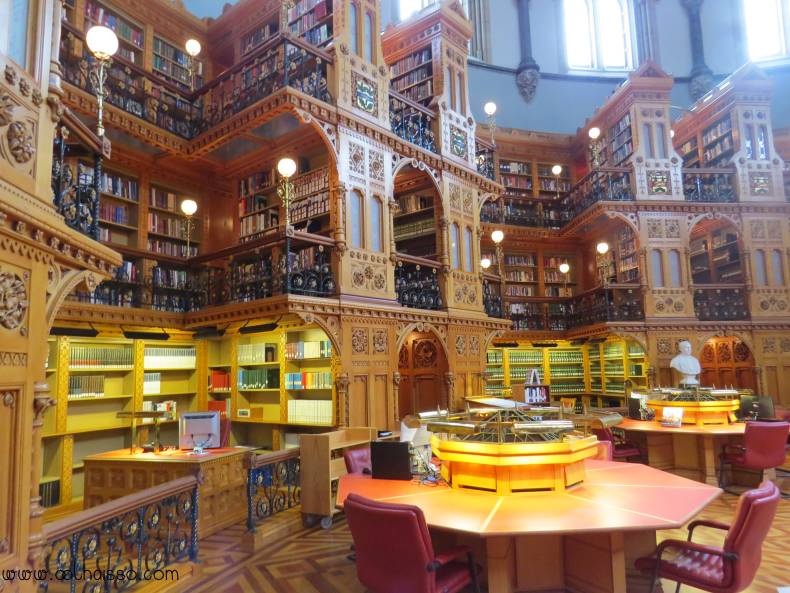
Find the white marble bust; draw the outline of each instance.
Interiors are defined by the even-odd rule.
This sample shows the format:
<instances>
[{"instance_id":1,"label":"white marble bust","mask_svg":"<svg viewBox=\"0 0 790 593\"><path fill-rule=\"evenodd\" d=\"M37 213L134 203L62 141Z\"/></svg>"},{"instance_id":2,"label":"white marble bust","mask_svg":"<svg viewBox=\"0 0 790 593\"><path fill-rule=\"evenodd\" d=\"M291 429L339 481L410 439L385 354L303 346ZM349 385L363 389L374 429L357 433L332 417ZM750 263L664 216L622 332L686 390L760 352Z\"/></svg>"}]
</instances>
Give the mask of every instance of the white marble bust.
<instances>
[{"instance_id":1,"label":"white marble bust","mask_svg":"<svg viewBox=\"0 0 790 593\"><path fill-rule=\"evenodd\" d=\"M699 361L691 355L692 346L687 340L679 343L681 353L671 360L670 366L678 371L683 377L680 382L680 387L699 385L697 377L701 372L701 367Z\"/></svg>"}]
</instances>

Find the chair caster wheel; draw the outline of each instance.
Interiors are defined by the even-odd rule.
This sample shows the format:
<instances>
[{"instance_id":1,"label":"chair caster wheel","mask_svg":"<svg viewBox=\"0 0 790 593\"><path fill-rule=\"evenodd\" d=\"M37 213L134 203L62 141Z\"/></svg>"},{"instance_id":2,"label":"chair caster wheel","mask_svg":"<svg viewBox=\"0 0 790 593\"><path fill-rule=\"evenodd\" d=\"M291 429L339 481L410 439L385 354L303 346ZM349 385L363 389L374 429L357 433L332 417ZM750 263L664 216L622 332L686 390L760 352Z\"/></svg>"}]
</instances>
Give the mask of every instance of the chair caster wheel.
<instances>
[{"instance_id":1,"label":"chair caster wheel","mask_svg":"<svg viewBox=\"0 0 790 593\"><path fill-rule=\"evenodd\" d=\"M329 516L327 517L323 517L320 522L321 527L326 530L330 528L332 526L333 522L332 518L333 517Z\"/></svg>"}]
</instances>

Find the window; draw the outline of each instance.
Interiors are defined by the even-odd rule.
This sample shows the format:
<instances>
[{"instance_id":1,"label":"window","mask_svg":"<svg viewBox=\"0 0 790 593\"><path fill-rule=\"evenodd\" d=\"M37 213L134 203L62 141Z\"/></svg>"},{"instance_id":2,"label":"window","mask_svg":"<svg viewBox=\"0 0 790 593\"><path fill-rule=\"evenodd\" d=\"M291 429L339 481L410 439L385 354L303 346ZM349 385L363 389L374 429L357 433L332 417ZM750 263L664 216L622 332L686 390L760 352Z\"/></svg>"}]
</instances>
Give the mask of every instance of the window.
<instances>
[{"instance_id":1,"label":"window","mask_svg":"<svg viewBox=\"0 0 790 593\"><path fill-rule=\"evenodd\" d=\"M350 38L351 52L355 54L359 55L358 46L358 9L355 3L350 3Z\"/></svg>"},{"instance_id":2,"label":"window","mask_svg":"<svg viewBox=\"0 0 790 593\"><path fill-rule=\"evenodd\" d=\"M670 283L671 287L679 287L682 285L681 280L681 272L680 255L677 250L670 250Z\"/></svg>"},{"instance_id":3,"label":"window","mask_svg":"<svg viewBox=\"0 0 790 593\"><path fill-rule=\"evenodd\" d=\"M472 233L471 229L467 227L465 230L465 240L464 244L465 258L465 270L471 273L472 269Z\"/></svg>"},{"instance_id":4,"label":"window","mask_svg":"<svg viewBox=\"0 0 790 593\"><path fill-rule=\"evenodd\" d=\"M369 62L373 62L373 17L371 13L367 12L365 14L365 59Z\"/></svg>"},{"instance_id":5,"label":"window","mask_svg":"<svg viewBox=\"0 0 790 593\"><path fill-rule=\"evenodd\" d=\"M657 124L657 134L658 158L662 159L666 159L666 145L665 128L663 124Z\"/></svg>"},{"instance_id":6,"label":"window","mask_svg":"<svg viewBox=\"0 0 790 593\"><path fill-rule=\"evenodd\" d=\"M762 125L758 127L758 139L757 143L758 147L759 159L764 160L768 160L767 145L767 132L766 127Z\"/></svg>"},{"instance_id":7,"label":"window","mask_svg":"<svg viewBox=\"0 0 790 593\"><path fill-rule=\"evenodd\" d=\"M11 7L9 41L8 56L16 62L22 69L27 69L27 45L29 26L29 16L30 0L12 0Z\"/></svg>"},{"instance_id":8,"label":"window","mask_svg":"<svg viewBox=\"0 0 790 593\"><path fill-rule=\"evenodd\" d=\"M753 138L753 125L746 125L745 143L746 151L746 155L747 159L752 159L754 154L753 145L754 145Z\"/></svg>"},{"instance_id":9,"label":"window","mask_svg":"<svg viewBox=\"0 0 790 593\"><path fill-rule=\"evenodd\" d=\"M632 38L629 20L629 9L628 0L564 0L565 42L567 64L570 69L603 70L624 70L632 68L633 63L632 52Z\"/></svg>"},{"instance_id":10,"label":"window","mask_svg":"<svg viewBox=\"0 0 790 593\"><path fill-rule=\"evenodd\" d=\"M452 267L455 269L460 269L460 230L458 224L453 223L452 228Z\"/></svg>"},{"instance_id":11,"label":"window","mask_svg":"<svg viewBox=\"0 0 790 593\"><path fill-rule=\"evenodd\" d=\"M651 255L651 263L653 286L656 287L664 287L663 269L662 254L660 250L652 250Z\"/></svg>"},{"instance_id":12,"label":"window","mask_svg":"<svg viewBox=\"0 0 790 593\"><path fill-rule=\"evenodd\" d=\"M481 61L490 62L491 48L489 18L489 2L499 2L503 0L460 0L466 17L472 22L473 31L469 46L469 55ZM404 20L423 8L433 4L438 0L397 0L391 4L395 9L393 20Z\"/></svg>"},{"instance_id":13,"label":"window","mask_svg":"<svg viewBox=\"0 0 790 593\"><path fill-rule=\"evenodd\" d=\"M455 101L455 90L453 84L453 73L451 68L447 66L446 73L447 77L446 79L446 83L448 91L448 96L450 103L451 109L456 110Z\"/></svg>"},{"instance_id":14,"label":"window","mask_svg":"<svg viewBox=\"0 0 790 593\"><path fill-rule=\"evenodd\" d=\"M383 252L382 241L382 202L377 198L373 198L371 201L371 249L374 251Z\"/></svg>"},{"instance_id":15,"label":"window","mask_svg":"<svg viewBox=\"0 0 790 593\"><path fill-rule=\"evenodd\" d=\"M351 194L351 223L352 227L351 232L351 239L352 247L359 248L363 247L362 227L363 223L362 209L363 197L358 191L353 191Z\"/></svg>"},{"instance_id":16,"label":"window","mask_svg":"<svg viewBox=\"0 0 790 593\"><path fill-rule=\"evenodd\" d=\"M785 282L784 279L783 260L782 255L780 250L772 250L772 262L773 282L774 286L784 286Z\"/></svg>"},{"instance_id":17,"label":"window","mask_svg":"<svg viewBox=\"0 0 790 593\"><path fill-rule=\"evenodd\" d=\"M463 113L464 106L463 103L463 75L459 72L456 76L456 90L455 97L456 107L457 111Z\"/></svg>"},{"instance_id":18,"label":"window","mask_svg":"<svg viewBox=\"0 0 790 593\"><path fill-rule=\"evenodd\" d=\"M755 254L756 272L756 286L767 286L767 278L766 265L765 254L763 250L756 250Z\"/></svg>"},{"instance_id":19,"label":"window","mask_svg":"<svg viewBox=\"0 0 790 593\"><path fill-rule=\"evenodd\" d=\"M746 35L748 44L749 58L754 61L773 59L781 57L787 53L786 34L785 27L788 7L784 4L787 0L743 0Z\"/></svg>"},{"instance_id":20,"label":"window","mask_svg":"<svg viewBox=\"0 0 790 593\"><path fill-rule=\"evenodd\" d=\"M645 153L648 158L652 158L654 157L652 141L651 126L646 123L643 126L643 136L645 140Z\"/></svg>"}]
</instances>

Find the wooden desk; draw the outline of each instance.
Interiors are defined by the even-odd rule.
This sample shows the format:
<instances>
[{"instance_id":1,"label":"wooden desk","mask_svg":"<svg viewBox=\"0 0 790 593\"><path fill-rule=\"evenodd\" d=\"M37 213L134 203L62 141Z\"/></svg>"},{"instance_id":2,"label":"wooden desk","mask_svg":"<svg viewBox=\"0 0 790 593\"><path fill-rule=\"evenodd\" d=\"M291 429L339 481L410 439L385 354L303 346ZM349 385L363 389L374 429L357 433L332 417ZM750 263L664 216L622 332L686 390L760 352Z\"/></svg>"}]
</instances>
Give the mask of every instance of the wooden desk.
<instances>
[{"instance_id":1,"label":"wooden desk","mask_svg":"<svg viewBox=\"0 0 790 593\"><path fill-rule=\"evenodd\" d=\"M719 496L720 490L641 465L591 460L585 460L587 478L584 485L561 493L541 493L507 496L464 490L454 490L446 486L428 487L401 481L373 480L369 475L353 474L339 478L338 507L353 492L372 499L418 506L424 511L436 549L458 544L472 545L476 550L476 558L484 565L490 593L565 590L587 593L636 593L648 591L650 579L633 570L634 560L655 550L657 530L679 528Z\"/></svg>"},{"instance_id":2,"label":"wooden desk","mask_svg":"<svg viewBox=\"0 0 790 593\"><path fill-rule=\"evenodd\" d=\"M131 456L128 449L85 457L85 485L84 508L87 509L160 484L188 475L191 468L199 467L205 476L205 483L198 488L199 512L198 538L202 539L229 526L247 520L247 484L246 473L242 466L242 459L247 448L210 449L205 455L187 455L186 451L172 450L159 453L136 453Z\"/></svg>"}]
</instances>

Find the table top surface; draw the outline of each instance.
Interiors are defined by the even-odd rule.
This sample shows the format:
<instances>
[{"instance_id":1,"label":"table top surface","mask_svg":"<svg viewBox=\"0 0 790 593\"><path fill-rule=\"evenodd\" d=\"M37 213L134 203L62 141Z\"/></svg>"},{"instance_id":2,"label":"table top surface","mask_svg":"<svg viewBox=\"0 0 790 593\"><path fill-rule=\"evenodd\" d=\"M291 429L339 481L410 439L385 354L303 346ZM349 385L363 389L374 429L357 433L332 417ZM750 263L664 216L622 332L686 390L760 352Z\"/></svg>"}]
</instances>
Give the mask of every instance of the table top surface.
<instances>
[{"instance_id":1,"label":"table top surface","mask_svg":"<svg viewBox=\"0 0 790 593\"><path fill-rule=\"evenodd\" d=\"M471 490L454 490L446 485L430 487L406 481L373 480L369 474L351 474L341 477L337 499L339 509L350 492L376 500L418 506L423 510L429 526L444 530L477 534L482 537L535 534L564 534L590 532L615 532L679 528L685 524L721 494L718 488L689 480L643 465L587 459L585 463L586 479L585 484L562 493L534 493L505 496Z\"/></svg>"},{"instance_id":2,"label":"table top surface","mask_svg":"<svg viewBox=\"0 0 790 593\"><path fill-rule=\"evenodd\" d=\"M660 422L656 421L644 421L628 419L624 419L623 422L615 427L625 430L648 432L676 433L706 435L736 435L744 433L746 425L745 423L739 423L723 425L708 425L700 426L693 424L685 424L678 428L661 426Z\"/></svg>"},{"instance_id":3,"label":"table top surface","mask_svg":"<svg viewBox=\"0 0 790 593\"><path fill-rule=\"evenodd\" d=\"M236 455L241 456L253 448L247 447L234 447L206 449L206 453L199 455L193 455L187 450L172 449L168 451L145 453L137 446L135 454L130 454L129 448L87 456L82 460L87 461L117 461L138 462L142 461L151 462L168 462L198 464Z\"/></svg>"}]
</instances>

